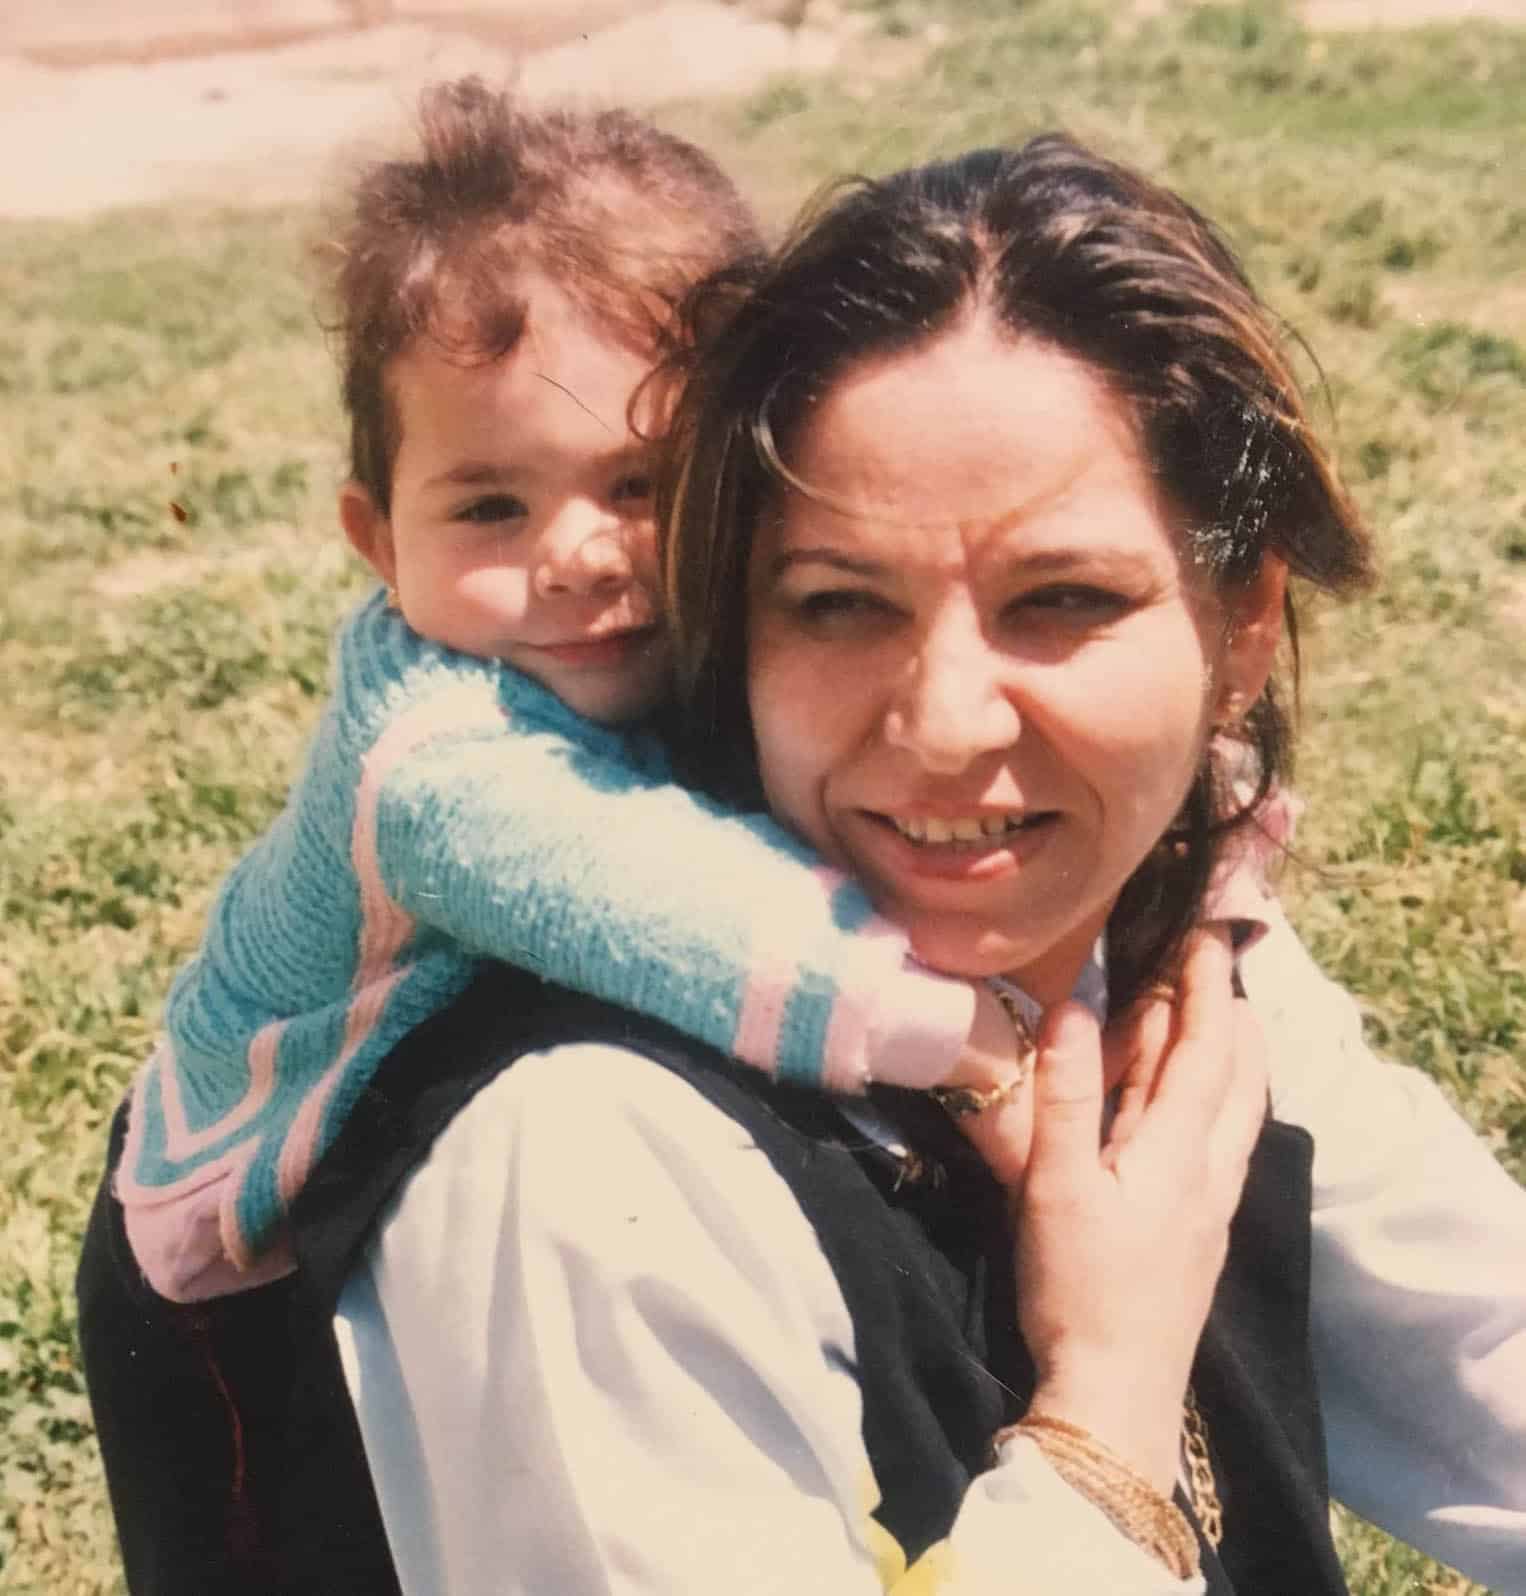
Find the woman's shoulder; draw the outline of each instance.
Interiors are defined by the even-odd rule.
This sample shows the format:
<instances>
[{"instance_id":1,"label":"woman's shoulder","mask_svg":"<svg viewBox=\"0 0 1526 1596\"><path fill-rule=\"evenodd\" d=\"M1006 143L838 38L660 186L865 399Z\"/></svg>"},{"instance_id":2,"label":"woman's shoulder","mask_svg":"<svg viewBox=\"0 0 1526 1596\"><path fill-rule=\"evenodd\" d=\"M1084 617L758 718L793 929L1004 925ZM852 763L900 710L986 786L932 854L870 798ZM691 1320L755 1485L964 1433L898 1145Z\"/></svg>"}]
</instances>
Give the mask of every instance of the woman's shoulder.
<instances>
[{"instance_id":1,"label":"woman's shoulder","mask_svg":"<svg viewBox=\"0 0 1526 1596\"><path fill-rule=\"evenodd\" d=\"M807 1492L857 1506L871 1475L861 1440L851 1318L791 1193L738 1125L686 1080L644 1053L605 1041L568 1041L526 1054L489 1081L457 1114L407 1183L343 1293L338 1327L370 1461L388 1522L405 1526L404 1555L422 1587L464 1586L462 1567L483 1571L471 1590L496 1589L507 1566L526 1588L603 1588L605 1580L569 1572L566 1525L583 1515L587 1534L572 1536L599 1570L625 1563L632 1544L665 1569L689 1562L693 1522L673 1505L713 1501L716 1481L747 1503L778 1501L767 1522L797 1527ZM447 1510L419 1515L417 1480L427 1472L430 1504ZM734 1535L706 1571L713 1574L734 1550ZM827 1523L842 1556L836 1514ZM667 1482L655 1516L653 1488Z\"/></svg>"},{"instance_id":2,"label":"woman's shoulder","mask_svg":"<svg viewBox=\"0 0 1526 1596\"><path fill-rule=\"evenodd\" d=\"M721 1110L690 1081L642 1051L602 1039L563 1041L520 1057L461 1110L443 1139L447 1156L532 1167L545 1185L582 1180L594 1169L613 1171L610 1161L628 1174L654 1157L667 1165L677 1160L697 1171L756 1151L755 1144L737 1120Z\"/></svg>"},{"instance_id":3,"label":"woman's shoulder","mask_svg":"<svg viewBox=\"0 0 1526 1596\"><path fill-rule=\"evenodd\" d=\"M729 1291L738 1299L729 1322L744 1323L759 1299L787 1303L814 1338L852 1341L843 1299L802 1207L747 1128L684 1078L649 1055L608 1041L566 1041L524 1055L490 1081L457 1111L415 1171L379 1235L379 1262L437 1302L477 1291L476 1281L508 1282L520 1298L617 1290L638 1279L677 1290ZM746 1260L718 1278L719 1256L744 1235Z\"/></svg>"},{"instance_id":4,"label":"woman's shoulder","mask_svg":"<svg viewBox=\"0 0 1526 1596\"><path fill-rule=\"evenodd\" d=\"M1362 1001L1323 972L1280 907L1269 905L1266 932L1241 959L1242 980L1266 1041L1271 1101L1278 1118L1310 1130L1315 1142L1315 1208L1323 1216L1334 1203L1358 1200L1417 1201L1422 1175L1437 1191L1486 1192L1516 1231L1526 1213L1520 1193L1428 1075L1383 1057L1367 1042Z\"/></svg>"}]
</instances>

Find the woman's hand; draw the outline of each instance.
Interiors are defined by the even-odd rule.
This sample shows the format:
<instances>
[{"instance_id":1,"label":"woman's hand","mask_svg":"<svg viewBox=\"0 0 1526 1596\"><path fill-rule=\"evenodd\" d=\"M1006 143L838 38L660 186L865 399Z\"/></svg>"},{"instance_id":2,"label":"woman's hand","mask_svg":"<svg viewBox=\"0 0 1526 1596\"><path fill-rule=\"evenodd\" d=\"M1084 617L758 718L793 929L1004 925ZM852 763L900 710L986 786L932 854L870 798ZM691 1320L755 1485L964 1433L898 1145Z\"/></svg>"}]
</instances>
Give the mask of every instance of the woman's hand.
<instances>
[{"instance_id":1,"label":"woman's hand","mask_svg":"<svg viewBox=\"0 0 1526 1596\"><path fill-rule=\"evenodd\" d=\"M1114 1157L1133 1134L1152 1098L1180 1019L1178 991L1160 985L1143 993L1125 1012L1110 1021L1103 1035L1105 1091L1114 1094L1113 1113L1107 1134L1107 1145Z\"/></svg>"},{"instance_id":2,"label":"woman's hand","mask_svg":"<svg viewBox=\"0 0 1526 1596\"><path fill-rule=\"evenodd\" d=\"M1125 1013L1110 1021L1102 1036L1104 1093L1117 1093L1106 1141L1114 1156L1132 1134L1152 1097L1180 1017L1177 991L1157 986L1144 993ZM1025 1174L1031 1145L1033 1118L1033 1097L1031 1081L984 1112L960 1118L957 1123L1001 1184L1014 1189ZM985 1090L1002 1085L1020 1068L1033 1069L1029 1052L1019 1059L1012 1024L1004 1009L983 983L974 983L976 1000L972 1029L956 1070L945 1084Z\"/></svg>"},{"instance_id":3,"label":"woman's hand","mask_svg":"<svg viewBox=\"0 0 1526 1596\"><path fill-rule=\"evenodd\" d=\"M1226 1255L1229 1223L1239 1202L1249 1157L1265 1114L1266 1076L1254 1019L1231 992L1232 958L1226 933L1196 932L1186 954L1169 1044L1120 1138L1100 1139L1105 1083L1101 1040L1094 1018L1080 1005L1066 1003L1045 1016L1033 1091L1031 1148L1025 1177L1014 1199L1021 1329L1038 1370L1033 1409L1085 1427L1166 1494L1176 1475L1183 1400L1198 1341Z\"/></svg>"}]
</instances>

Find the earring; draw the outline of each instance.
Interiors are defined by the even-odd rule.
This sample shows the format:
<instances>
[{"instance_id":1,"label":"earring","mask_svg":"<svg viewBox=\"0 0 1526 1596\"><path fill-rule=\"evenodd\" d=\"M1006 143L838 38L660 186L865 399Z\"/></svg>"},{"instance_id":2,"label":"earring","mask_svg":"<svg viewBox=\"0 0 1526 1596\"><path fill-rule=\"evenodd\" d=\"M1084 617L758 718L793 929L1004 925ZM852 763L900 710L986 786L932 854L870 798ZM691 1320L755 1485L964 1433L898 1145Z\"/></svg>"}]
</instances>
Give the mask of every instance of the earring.
<instances>
[{"instance_id":1,"label":"earring","mask_svg":"<svg viewBox=\"0 0 1526 1596\"><path fill-rule=\"evenodd\" d=\"M399 612L401 608L399 593L396 587L389 584L386 589L385 604L387 609L394 612Z\"/></svg>"},{"instance_id":2,"label":"earring","mask_svg":"<svg viewBox=\"0 0 1526 1596\"><path fill-rule=\"evenodd\" d=\"M1245 696L1234 689L1225 694L1219 706L1218 713L1211 728L1214 735L1228 735L1237 730L1246 712Z\"/></svg>"}]
</instances>

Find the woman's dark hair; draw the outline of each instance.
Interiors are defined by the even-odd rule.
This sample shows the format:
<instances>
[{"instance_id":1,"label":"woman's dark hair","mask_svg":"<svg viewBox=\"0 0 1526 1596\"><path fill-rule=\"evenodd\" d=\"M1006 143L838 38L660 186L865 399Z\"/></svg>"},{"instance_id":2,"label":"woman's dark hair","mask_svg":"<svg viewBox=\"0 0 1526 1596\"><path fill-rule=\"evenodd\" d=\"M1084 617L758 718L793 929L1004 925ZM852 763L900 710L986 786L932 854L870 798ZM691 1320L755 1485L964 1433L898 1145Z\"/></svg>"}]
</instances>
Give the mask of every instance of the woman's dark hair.
<instances>
[{"instance_id":1,"label":"woman's dark hair","mask_svg":"<svg viewBox=\"0 0 1526 1596\"><path fill-rule=\"evenodd\" d=\"M779 499L792 442L821 398L853 363L919 347L979 308L1013 336L1035 339L1084 362L1128 407L1145 460L1174 514L1189 556L1226 592L1254 579L1268 553L1285 560L1293 576L1327 593L1350 593L1371 579L1368 534L1313 432L1281 332L1215 227L1172 192L1053 133L1015 149L986 149L875 181L854 181L805 218L772 257L713 280L692 311L711 330L679 406L659 510L667 535L664 569L679 671L681 760L689 777L742 802L759 798L746 690L748 562L759 521ZM1234 733L1250 746L1257 790L1238 803L1207 759L1172 829L1124 887L1109 923L1111 1000L1121 1008L1167 968L1200 909L1221 844L1290 769L1289 691L1271 682ZM1291 584L1285 610L1293 695L1298 681L1297 618Z\"/></svg>"},{"instance_id":2,"label":"woman's dark hair","mask_svg":"<svg viewBox=\"0 0 1526 1596\"><path fill-rule=\"evenodd\" d=\"M721 169L697 147L623 110L532 109L474 76L433 85L420 96L416 146L407 156L372 161L355 175L331 238L319 251L331 267L330 289L351 438L350 472L385 515L390 507L391 474L400 440L398 416L386 379L390 363L423 336L464 362L497 358L511 351L524 329L526 277L536 273L553 281L615 339L655 356L669 354L679 305L698 278L758 248L759 236L751 211Z\"/></svg>"}]
</instances>

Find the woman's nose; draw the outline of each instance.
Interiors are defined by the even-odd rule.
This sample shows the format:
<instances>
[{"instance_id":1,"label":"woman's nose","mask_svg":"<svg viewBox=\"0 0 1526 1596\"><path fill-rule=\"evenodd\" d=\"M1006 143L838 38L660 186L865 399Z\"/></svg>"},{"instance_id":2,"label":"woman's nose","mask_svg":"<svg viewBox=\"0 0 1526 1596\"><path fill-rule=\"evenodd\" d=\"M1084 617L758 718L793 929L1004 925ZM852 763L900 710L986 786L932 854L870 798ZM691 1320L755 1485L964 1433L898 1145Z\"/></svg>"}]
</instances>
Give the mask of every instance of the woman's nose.
<instances>
[{"instance_id":1,"label":"woman's nose","mask_svg":"<svg viewBox=\"0 0 1526 1596\"><path fill-rule=\"evenodd\" d=\"M925 770L935 774L956 774L984 755L1013 747L1021 731L1021 718L1002 671L1003 659L977 631L974 635L930 638L909 667L906 682L885 715L884 734L887 742L913 755Z\"/></svg>"},{"instance_id":2,"label":"woman's nose","mask_svg":"<svg viewBox=\"0 0 1526 1596\"><path fill-rule=\"evenodd\" d=\"M567 505L543 535L536 555L535 590L542 596L562 594L582 596L626 587L632 579L632 565L626 548L623 521L592 502Z\"/></svg>"}]
</instances>

